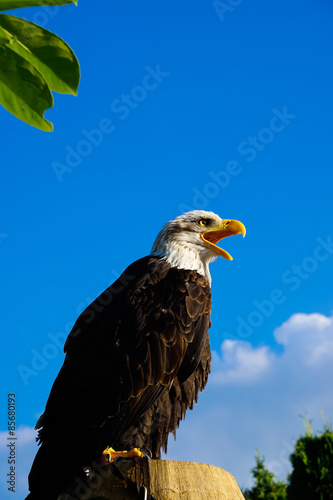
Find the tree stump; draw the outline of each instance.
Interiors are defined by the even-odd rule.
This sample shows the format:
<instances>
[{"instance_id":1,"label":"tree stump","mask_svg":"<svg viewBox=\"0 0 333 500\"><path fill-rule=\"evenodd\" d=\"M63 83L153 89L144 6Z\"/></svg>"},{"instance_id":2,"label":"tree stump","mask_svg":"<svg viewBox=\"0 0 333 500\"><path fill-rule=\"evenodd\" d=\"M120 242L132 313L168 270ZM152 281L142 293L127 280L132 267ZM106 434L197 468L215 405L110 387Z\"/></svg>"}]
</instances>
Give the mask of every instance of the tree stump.
<instances>
[{"instance_id":1,"label":"tree stump","mask_svg":"<svg viewBox=\"0 0 333 500\"><path fill-rule=\"evenodd\" d=\"M67 495L60 496L61 498L85 500L95 499L104 500L136 500L145 498L142 486L147 488L147 500L245 500L233 476L224 470L212 465L191 462L160 460L149 460L145 457L133 459L117 459L115 468L112 464L105 466L87 480L87 485L80 484L71 488Z\"/></svg>"}]
</instances>

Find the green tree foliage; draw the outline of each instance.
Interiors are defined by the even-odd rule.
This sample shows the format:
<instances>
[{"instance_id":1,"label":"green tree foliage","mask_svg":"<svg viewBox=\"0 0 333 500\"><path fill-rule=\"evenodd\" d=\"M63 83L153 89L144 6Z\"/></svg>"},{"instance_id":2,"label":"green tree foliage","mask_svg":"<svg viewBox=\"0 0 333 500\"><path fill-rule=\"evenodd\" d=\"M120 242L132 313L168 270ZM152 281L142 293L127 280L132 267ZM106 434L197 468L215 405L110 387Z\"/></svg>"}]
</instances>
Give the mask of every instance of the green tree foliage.
<instances>
[{"instance_id":1,"label":"green tree foliage","mask_svg":"<svg viewBox=\"0 0 333 500\"><path fill-rule=\"evenodd\" d=\"M261 457L257 450L255 458L256 462L255 467L251 470L254 480L254 485L251 490L247 490L243 493L246 500L257 500L261 499L266 500L287 500L286 489L286 484L276 479L275 475L266 468L264 462L264 457Z\"/></svg>"},{"instance_id":2,"label":"green tree foliage","mask_svg":"<svg viewBox=\"0 0 333 500\"><path fill-rule=\"evenodd\" d=\"M53 106L53 99L51 91L76 95L80 77L80 71L79 64L73 51L61 38L49 31L29 21L7 14L0 14L0 103L6 109L20 119L33 126L45 131L53 131L52 123L44 118L44 111ZM22 7L51 5L54 6L78 2L74 0L0 0L0 11L10 10Z\"/></svg>"},{"instance_id":3,"label":"green tree foliage","mask_svg":"<svg viewBox=\"0 0 333 500\"><path fill-rule=\"evenodd\" d=\"M294 451L290 458L293 469L290 475L287 488L288 500L328 500L333 499L333 436L332 429L325 427L321 434L317 435L310 429L305 436L299 438L296 443Z\"/></svg>"},{"instance_id":4,"label":"green tree foliage","mask_svg":"<svg viewBox=\"0 0 333 500\"><path fill-rule=\"evenodd\" d=\"M254 480L254 486L243 493L246 500L257 500L261 499L270 500L333 500L333 435L332 428L326 423L322 431L318 434L313 431L309 421L305 416L304 420L305 430L305 435L300 437L297 441L293 452L290 458L292 467L292 471L289 475L286 483L277 480L273 474L265 467L264 458L260 456L257 450L256 454L256 466L252 469L252 473Z\"/></svg>"}]
</instances>

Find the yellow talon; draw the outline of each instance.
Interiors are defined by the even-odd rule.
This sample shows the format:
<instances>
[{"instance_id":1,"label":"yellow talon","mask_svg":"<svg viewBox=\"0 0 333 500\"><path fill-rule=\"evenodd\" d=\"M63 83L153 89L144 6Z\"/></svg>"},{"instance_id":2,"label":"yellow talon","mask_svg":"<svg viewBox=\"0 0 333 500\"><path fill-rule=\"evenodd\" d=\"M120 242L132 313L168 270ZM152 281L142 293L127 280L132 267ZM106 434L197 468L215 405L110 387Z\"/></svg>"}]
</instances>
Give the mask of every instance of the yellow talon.
<instances>
[{"instance_id":1,"label":"yellow talon","mask_svg":"<svg viewBox=\"0 0 333 500\"><path fill-rule=\"evenodd\" d=\"M116 457L121 456L125 458L127 458L142 457L143 455L139 448L134 448L128 451L127 450L121 451L116 451L111 447L109 447L104 450L102 454L101 461L103 463L109 463L113 461Z\"/></svg>"}]
</instances>

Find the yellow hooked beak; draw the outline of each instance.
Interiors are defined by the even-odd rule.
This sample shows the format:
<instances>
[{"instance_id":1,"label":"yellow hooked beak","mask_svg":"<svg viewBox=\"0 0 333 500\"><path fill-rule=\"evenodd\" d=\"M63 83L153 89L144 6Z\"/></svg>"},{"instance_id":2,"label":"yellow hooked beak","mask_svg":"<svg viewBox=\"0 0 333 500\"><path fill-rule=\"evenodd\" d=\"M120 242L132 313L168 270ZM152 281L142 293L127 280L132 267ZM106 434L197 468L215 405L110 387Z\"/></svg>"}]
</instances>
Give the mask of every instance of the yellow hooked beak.
<instances>
[{"instance_id":1,"label":"yellow hooked beak","mask_svg":"<svg viewBox=\"0 0 333 500\"><path fill-rule=\"evenodd\" d=\"M215 229L204 232L200 235L201 239L214 251L219 255L223 257L228 260L233 260L232 256L227 252L221 248L216 245L220 240L226 237L233 235L242 234L244 238L246 233L246 228L240 221L234 220L229 220L225 219L220 226L216 227Z\"/></svg>"}]
</instances>

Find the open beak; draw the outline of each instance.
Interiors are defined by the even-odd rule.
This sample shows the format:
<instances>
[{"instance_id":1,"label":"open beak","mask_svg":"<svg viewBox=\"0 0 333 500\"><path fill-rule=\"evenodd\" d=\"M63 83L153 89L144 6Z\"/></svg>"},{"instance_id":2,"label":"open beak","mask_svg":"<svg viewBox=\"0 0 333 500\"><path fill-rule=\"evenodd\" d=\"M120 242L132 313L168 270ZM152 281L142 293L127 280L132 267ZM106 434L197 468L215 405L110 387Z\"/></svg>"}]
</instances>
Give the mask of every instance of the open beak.
<instances>
[{"instance_id":1,"label":"open beak","mask_svg":"<svg viewBox=\"0 0 333 500\"><path fill-rule=\"evenodd\" d=\"M223 257L228 260L233 260L232 256L227 252L223 249L215 245L222 239L232 235L242 234L244 238L246 233L246 228L240 221L234 220L229 220L225 219L220 226L215 229L211 230L205 232L200 235L201 239L214 251L219 255Z\"/></svg>"}]
</instances>

